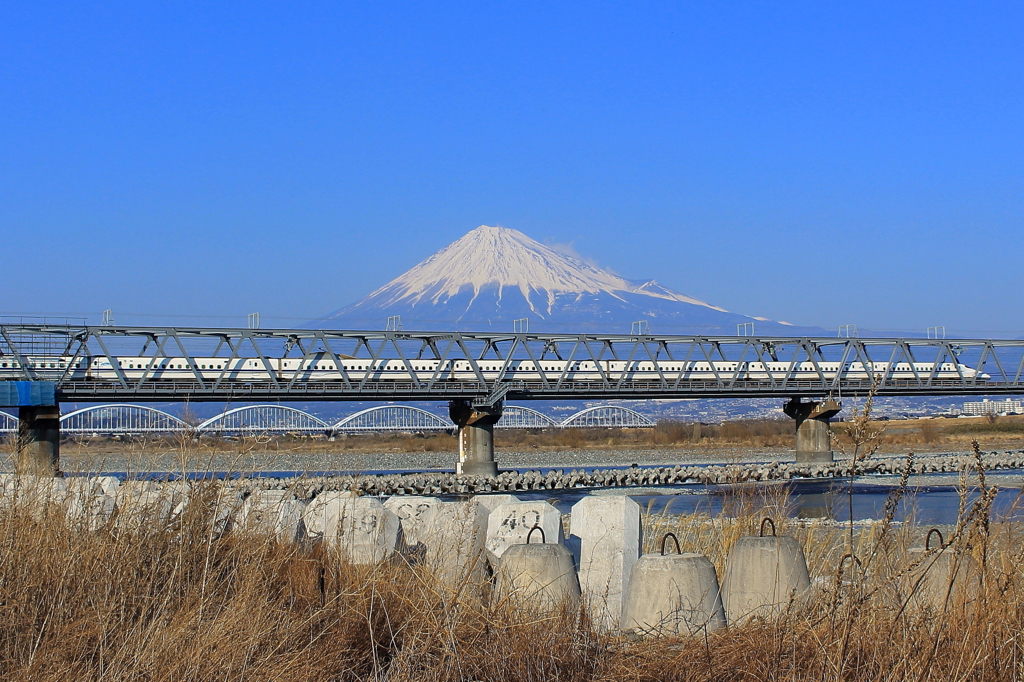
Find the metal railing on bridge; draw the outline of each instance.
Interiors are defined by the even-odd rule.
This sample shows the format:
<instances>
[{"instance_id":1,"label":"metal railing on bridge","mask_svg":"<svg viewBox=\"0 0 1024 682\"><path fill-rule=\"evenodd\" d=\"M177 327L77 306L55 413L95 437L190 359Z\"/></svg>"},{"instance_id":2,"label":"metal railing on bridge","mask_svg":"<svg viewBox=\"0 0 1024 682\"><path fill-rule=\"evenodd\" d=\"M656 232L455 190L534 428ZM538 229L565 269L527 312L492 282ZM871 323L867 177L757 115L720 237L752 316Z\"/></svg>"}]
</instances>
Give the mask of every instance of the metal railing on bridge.
<instances>
[{"instance_id":1,"label":"metal railing on bridge","mask_svg":"<svg viewBox=\"0 0 1024 682\"><path fill-rule=\"evenodd\" d=\"M403 405L383 405L362 410L334 421L328 421L292 407L280 405L250 405L231 409L198 423L190 423L172 414L145 405L116 404L89 406L61 416L61 432L69 436L159 436L177 434L208 435L249 435L258 434L331 435L344 433L429 432L446 432L455 430L454 424L446 418L413 406ZM584 409L560 421L526 407L508 405L496 427L504 429L620 428L653 428L656 422L628 408L617 406L597 406ZM0 433L13 434L17 428L17 418L0 411Z\"/></svg>"},{"instance_id":2,"label":"metal railing on bridge","mask_svg":"<svg viewBox=\"0 0 1024 682\"><path fill-rule=\"evenodd\" d=\"M1024 393L1024 340L734 337L657 336L653 335L445 333L390 331L284 330L0 324L0 379L55 382L58 401L123 402L309 400L478 400L500 394L512 400L567 398L648 398L841 396L866 393L873 385L879 395L991 395ZM716 364L770 363L782 369L758 376L719 370ZM824 369L826 363L872 367L881 362L885 370L857 378ZM394 381L379 372L353 371L351 366L374 367L387 360L404 369ZM520 360L535 368L530 379L519 380L507 370ZM86 376L76 368L100 358L110 370ZM698 362L714 368L699 378L679 367ZM453 361L467 367L456 381L444 373ZM648 367L642 380L631 370L614 370L611 364ZM336 377L326 381L315 371L325 365L337 368ZM581 362L595 368L584 381L574 369ZM234 369L239 359L252 360L244 377ZM301 369L287 372L276 369L286 359ZM174 379L169 380L168 361L173 365Z\"/></svg>"}]
</instances>

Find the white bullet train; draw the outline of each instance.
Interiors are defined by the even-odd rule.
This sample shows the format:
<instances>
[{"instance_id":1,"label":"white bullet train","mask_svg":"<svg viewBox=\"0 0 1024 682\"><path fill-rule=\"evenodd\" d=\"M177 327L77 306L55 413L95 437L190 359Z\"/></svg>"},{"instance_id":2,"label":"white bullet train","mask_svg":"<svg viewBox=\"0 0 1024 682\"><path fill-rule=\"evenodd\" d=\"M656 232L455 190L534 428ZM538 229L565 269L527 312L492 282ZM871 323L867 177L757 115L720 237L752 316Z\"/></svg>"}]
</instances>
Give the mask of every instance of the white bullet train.
<instances>
[{"instance_id":1,"label":"white bullet train","mask_svg":"<svg viewBox=\"0 0 1024 682\"><path fill-rule=\"evenodd\" d=\"M691 381L741 380L760 381L789 379L815 381L823 374L827 380L839 374L846 380L870 380L876 376L897 380L988 380L990 376L960 363L923 363L801 362L791 367L790 362L666 361L661 362L606 360L595 361L529 360L476 360L476 369L467 360L375 360L344 357L339 360L349 380L393 381L398 382L453 381L504 380L539 381L544 379L583 382L608 380L643 381L678 380ZM266 382L272 375L278 379L329 382L342 380L342 373L332 358L321 356L309 359L193 358L191 367L187 358L116 357L116 369L106 356L87 357L33 356L26 359L32 375L42 378L77 380L117 381L120 373L126 380L169 381L195 381L197 372L204 380L217 381ZM0 356L0 379L18 379L24 376L22 368L12 356Z\"/></svg>"}]
</instances>

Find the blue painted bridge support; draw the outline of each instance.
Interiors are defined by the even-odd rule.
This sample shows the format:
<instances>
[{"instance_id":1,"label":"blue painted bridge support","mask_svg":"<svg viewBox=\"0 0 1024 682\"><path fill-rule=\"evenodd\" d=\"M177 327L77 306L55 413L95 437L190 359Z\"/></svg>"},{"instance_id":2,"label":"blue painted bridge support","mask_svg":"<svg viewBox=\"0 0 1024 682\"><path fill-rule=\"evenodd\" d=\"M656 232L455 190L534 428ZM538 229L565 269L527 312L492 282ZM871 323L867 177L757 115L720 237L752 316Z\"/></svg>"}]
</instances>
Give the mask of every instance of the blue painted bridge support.
<instances>
[{"instance_id":1,"label":"blue painted bridge support","mask_svg":"<svg viewBox=\"0 0 1024 682\"><path fill-rule=\"evenodd\" d=\"M0 381L0 406L18 408L18 424L15 443L15 469L17 473L46 476L59 475L60 413L55 391L55 383L51 381Z\"/></svg>"}]
</instances>

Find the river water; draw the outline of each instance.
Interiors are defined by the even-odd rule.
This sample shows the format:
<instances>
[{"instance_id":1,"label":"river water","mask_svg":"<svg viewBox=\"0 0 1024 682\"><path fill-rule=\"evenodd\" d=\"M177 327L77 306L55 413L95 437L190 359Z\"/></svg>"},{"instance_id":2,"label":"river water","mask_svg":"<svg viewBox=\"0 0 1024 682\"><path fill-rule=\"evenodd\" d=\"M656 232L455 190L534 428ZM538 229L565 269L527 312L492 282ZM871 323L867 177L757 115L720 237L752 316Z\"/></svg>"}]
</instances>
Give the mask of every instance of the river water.
<instances>
[{"instance_id":1,"label":"river water","mask_svg":"<svg viewBox=\"0 0 1024 682\"><path fill-rule=\"evenodd\" d=\"M515 493L518 498L547 500L566 513L576 501L589 494L627 494L650 513L685 514L700 512L712 515L734 515L742 508L749 509L783 500L789 517L831 519L842 522L850 519L850 481L820 480L792 481L764 486L701 486L691 485L631 490L627 488L587 490L533 491ZM908 486L897 503L894 521L913 521L922 525L943 525L956 523L961 500L957 485L948 481L950 477L935 475L932 483L927 482L928 476L917 476L914 484ZM877 477L884 480L856 480L852 488L852 514L854 520L880 519L885 513L886 503L899 490L897 477ZM1024 520L1023 471L1013 471L990 477L998 489L992 512L992 520ZM977 490L968 487L967 508L978 498Z\"/></svg>"}]
</instances>

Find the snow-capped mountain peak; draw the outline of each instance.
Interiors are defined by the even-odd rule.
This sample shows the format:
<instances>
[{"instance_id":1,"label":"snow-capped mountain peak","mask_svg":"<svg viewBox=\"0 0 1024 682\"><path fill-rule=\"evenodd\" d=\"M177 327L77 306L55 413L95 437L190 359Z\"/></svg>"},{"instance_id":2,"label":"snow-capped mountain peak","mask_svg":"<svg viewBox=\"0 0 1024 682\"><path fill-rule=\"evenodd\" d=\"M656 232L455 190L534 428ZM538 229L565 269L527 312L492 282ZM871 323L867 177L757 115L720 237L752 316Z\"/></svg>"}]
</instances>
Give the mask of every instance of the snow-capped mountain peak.
<instances>
[{"instance_id":1,"label":"snow-capped mountain peak","mask_svg":"<svg viewBox=\"0 0 1024 682\"><path fill-rule=\"evenodd\" d=\"M477 331L522 329L525 317L531 331L626 333L637 320L648 322L648 328L660 333L735 334L739 326L754 324L755 318L736 314L667 288L654 281L629 281L611 272L543 245L514 229L481 225L353 304L309 324L318 326L364 329L382 329L387 318L399 316L404 329ZM755 321L759 333L782 330L781 324L760 319Z\"/></svg>"},{"instance_id":2,"label":"snow-capped mountain peak","mask_svg":"<svg viewBox=\"0 0 1024 682\"><path fill-rule=\"evenodd\" d=\"M662 287L653 281L637 284L546 246L511 228L481 225L367 296L383 306L402 304L414 305L443 303L457 294L472 292L471 304L484 288L497 287L500 300L506 288L517 290L527 301L531 310L542 316L549 315L557 297L563 294L636 293L723 310Z\"/></svg>"}]
</instances>

